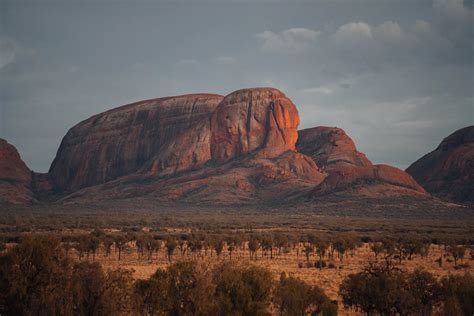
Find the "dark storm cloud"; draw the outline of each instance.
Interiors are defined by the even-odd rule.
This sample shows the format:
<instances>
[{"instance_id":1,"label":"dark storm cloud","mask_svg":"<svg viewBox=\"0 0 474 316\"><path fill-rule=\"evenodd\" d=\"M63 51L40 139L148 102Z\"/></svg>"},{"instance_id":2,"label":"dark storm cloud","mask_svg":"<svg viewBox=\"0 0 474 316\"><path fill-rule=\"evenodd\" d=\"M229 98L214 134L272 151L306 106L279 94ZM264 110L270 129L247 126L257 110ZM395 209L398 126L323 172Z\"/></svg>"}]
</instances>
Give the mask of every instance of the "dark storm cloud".
<instances>
[{"instance_id":1,"label":"dark storm cloud","mask_svg":"<svg viewBox=\"0 0 474 316\"><path fill-rule=\"evenodd\" d=\"M261 86L274 86L284 91L298 106L304 127L319 125L339 126L345 129L374 162L395 164L403 168L437 145L441 139L456 129L473 124L474 20L472 4L468 1L455 0L403 2L395 1L169 1L165 2L87 1L0 1L0 102L0 136L15 144L29 166L38 171L47 171L62 137L71 126L95 113L129 102L148 98L194 92L212 92L225 94L242 87Z\"/></svg>"}]
</instances>

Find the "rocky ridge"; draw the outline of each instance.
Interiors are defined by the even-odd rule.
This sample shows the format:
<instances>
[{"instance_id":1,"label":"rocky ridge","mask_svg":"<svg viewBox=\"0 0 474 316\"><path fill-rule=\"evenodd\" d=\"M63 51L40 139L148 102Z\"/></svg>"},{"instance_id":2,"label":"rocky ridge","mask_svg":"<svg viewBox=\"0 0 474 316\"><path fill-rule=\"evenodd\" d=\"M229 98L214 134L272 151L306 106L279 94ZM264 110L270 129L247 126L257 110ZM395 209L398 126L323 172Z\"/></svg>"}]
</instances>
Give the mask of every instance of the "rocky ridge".
<instances>
[{"instance_id":1,"label":"rocky ridge","mask_svg":"<svg viewBox=\"0 0 474 316\"><path fill-rule=\"evenodd\" d=\"M361 196L382 198L396 196L429 197L410 175L396 168L384 165L373 165L363 153L358 152L352 139L340 128L319 127L298 131L299 119L297 108L283 92L273 88L254 88L238 90L226 96L211 94L196 94L162 98L142 101L120 107L95 115L71 128L63 139L56 156L47 175L33 174L33 187L43 195L49 191L54 192L55 199L65 203L93 202L101 200L147 198L157 201L223 205L240 204L274 204L300 201L326 195Z\"/></svg>"}]
</instances>

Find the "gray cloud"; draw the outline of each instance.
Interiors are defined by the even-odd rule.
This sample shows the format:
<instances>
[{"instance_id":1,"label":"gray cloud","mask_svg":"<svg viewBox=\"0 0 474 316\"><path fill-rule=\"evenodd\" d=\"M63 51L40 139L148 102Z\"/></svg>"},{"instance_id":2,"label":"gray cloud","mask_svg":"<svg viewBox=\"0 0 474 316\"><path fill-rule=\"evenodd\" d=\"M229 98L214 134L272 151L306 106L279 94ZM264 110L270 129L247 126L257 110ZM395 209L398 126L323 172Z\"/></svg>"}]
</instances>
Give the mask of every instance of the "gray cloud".
<instances>
[{"instance_id":1,"label":"gray cloud","mask_svg":"<svg viewBox=\"0 0 474 316\"><path fill-rule=\"evenodd\" d=\"M228 56L220 56L216 58L216 63L219 65L224 65L233 64L237 62L235 58Z\"/></svg>"},{"instance_id":2,"label":"gray cloud","mask_svg":"<svg viewBox=\"0 0 474 316\"><path fill-rule=\"evenodd\" d=\"M320 31L303 28L290 28L283 31L276 33L270 31L266 31L256 34L256 38L261 41L261 47L263 51L275 53L299 53L305 51L311 47L321 33Z\"/></svg>"},{"instance_id":3,"label":"gray cloud","mask_svg":"<svg viewBox=\"0 0 474 316\"><path fill-rule=\"evenodd\" d=\"M13 63L15 61L16 55L18 51L18 47L16 43L12 40L7 38L0 38L0 69L4 67L9 64Z\"/></svg>"}]
</instances>

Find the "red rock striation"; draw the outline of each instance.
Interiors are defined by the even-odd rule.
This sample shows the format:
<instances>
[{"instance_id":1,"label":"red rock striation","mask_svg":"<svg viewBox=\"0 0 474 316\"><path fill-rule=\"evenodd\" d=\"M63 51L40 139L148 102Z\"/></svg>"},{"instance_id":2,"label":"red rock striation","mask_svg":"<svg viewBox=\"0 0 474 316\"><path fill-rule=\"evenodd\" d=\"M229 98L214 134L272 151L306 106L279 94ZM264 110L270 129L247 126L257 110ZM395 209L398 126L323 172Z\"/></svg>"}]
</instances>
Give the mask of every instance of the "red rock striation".
<instances>
[{"instance_id":1,"label":"red rock striation","mask_svg":"<svg viewBox=\"0 0 474 316\"><path fill-rule=\"evenodd\" d=\"M435 150L427 154L412 164L405 170L411 175L430 193L441 198L459 202L474 203L474 126L468 126L457 131L444 139Z\"/></svg>"},{"instance_id":2,"label":"red rock striation","mask_svg":"<svg viewBox=\"0 0 474 316\"><path fill-rule=\"evenodd\" d=\"M222 100L222 96L210 94L195 94L149 100L126 105L91 117L70 129L63 140L49 172L56 190L60 191L73 191L81 188L106 182L135 172L144 167L154 174L171 173L188 168L201 165L210 158L209 139L209 118L218 103Z\"/></svg>"},{"instance_id":3,"label":"red rock striation","mask_svg":"<svg viewBox=\"0 0 474 316\"><path fill-rule=\"evenodd\" d=\"M222 162L253 153L258 153L260 157L267 158L275 157L289 150L294 151L297 138L297 128L299 124L299 116L296 107L281 91L271 88L258 88L254 89L245 89L236 91L226 96L216 109L211 120L211 146L212 158L217 161Z\"/></svg>"},{"instance_id":4,"label":"red rock striation","mask_svg":"<svg viewBox=\"0 0 474 316\"><path fill-rule=\"evenodd\" d=\"M32 173L23 161L15 147L4 140L0 138L0 203L23 204L27 204L32 202L35 200L31 189Z\"/></svg>"}]
</instances>

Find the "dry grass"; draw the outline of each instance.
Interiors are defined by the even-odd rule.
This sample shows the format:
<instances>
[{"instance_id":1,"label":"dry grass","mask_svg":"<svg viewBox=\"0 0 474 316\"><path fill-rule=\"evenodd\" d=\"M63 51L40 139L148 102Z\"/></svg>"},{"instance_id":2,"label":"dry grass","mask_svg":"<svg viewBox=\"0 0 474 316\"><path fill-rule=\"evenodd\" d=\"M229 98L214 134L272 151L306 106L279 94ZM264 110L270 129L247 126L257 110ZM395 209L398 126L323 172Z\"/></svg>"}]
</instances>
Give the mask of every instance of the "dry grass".
<instances>
[{"instance_id":1,"label":"dry grass","mask_svg":"<svg viewBox=\"0 0 474 316\"><path fill-rule=\"evenodd\" d=\"M205 265L211 266L226 260L230 260L246 265L252 264L268 268L273 274L276 281L282 272L299 278L308 283L320 286L332 300L338 300L340 315L360 315L354 311L344 309L338 294L338 288L344 278L350 274L359 272L370 261L375 261L374 255L370 250L369 244L366 244L354 251L352 255L348 254L344 258L342 263L335 253L333 261L324 257L325 262L334 262L336 269L324 268L320 270L316 268L300 268L299 263L306 264L306 258L302 251L298 251L292 249L290 253L270 259L269 255L263 257L260 249L257 260L250 260L248 251L240 249L234 253L231 260L226 252L218 258L214 252L208 251L206 257L203 250L201 256L194 256L188 253L182 256L177 249L173 257L172 262L184 260L195 260ZM122 260L117 260L117 255L113 251L110 257L105 257L101 253L95 258L107 269L115 269L120 268L132 270L135 278L140 279L148 278L159 268L165 268L170 264L163 249L159 253L154 255L151 261L146 259L138 260L136 250L131 245L129 249L122 254ZM409 260L403 260L401 266L408 271L412 271L417 268L422 268L439 277L450 274L463 274L467 272L474 273L474 262L470 259L464 259L464 263L468 263L469 267L461 269L454 269L454 263L448 258L443 258L443 264L441 268L436 261L444 252L443 248L432 244L427 258L422 258L418 255ZM314 255L310 255L310 262L315 263L319 258Z\"/></svg>"}]
</instances>

